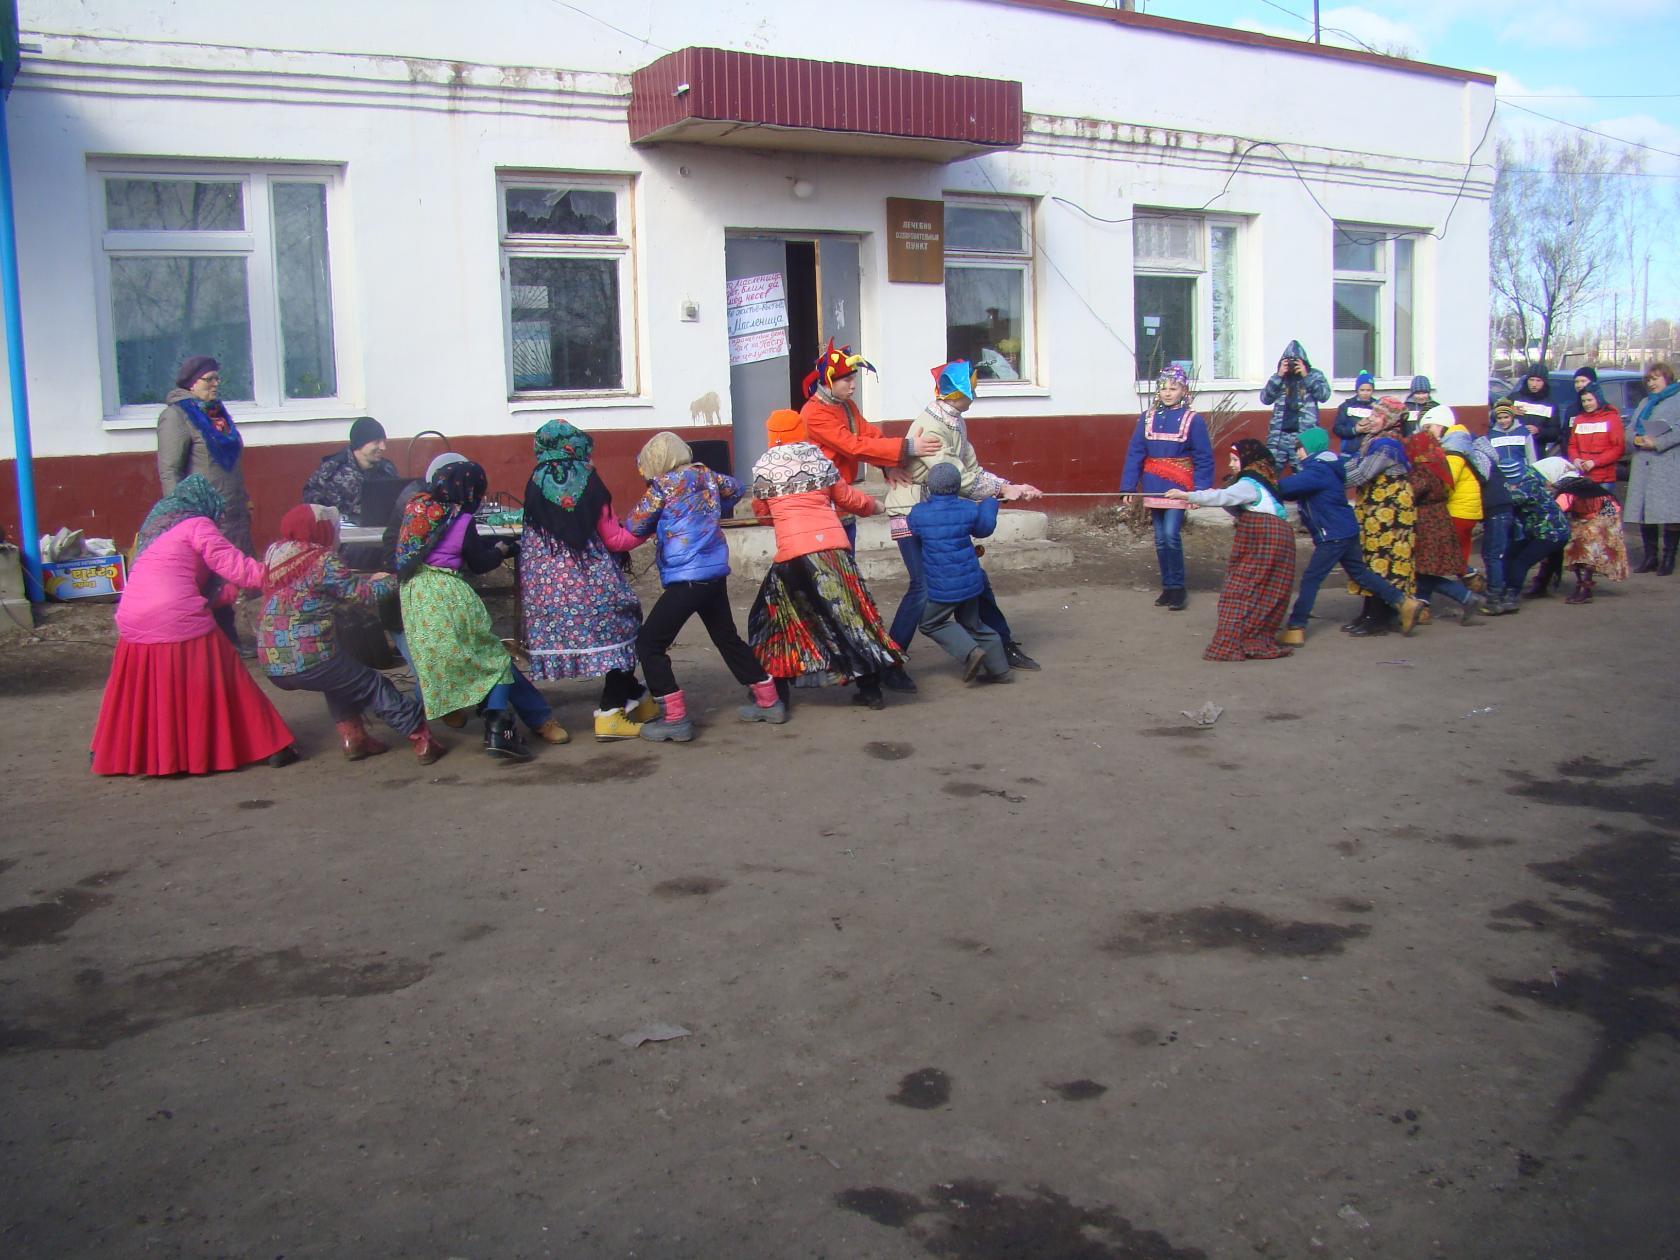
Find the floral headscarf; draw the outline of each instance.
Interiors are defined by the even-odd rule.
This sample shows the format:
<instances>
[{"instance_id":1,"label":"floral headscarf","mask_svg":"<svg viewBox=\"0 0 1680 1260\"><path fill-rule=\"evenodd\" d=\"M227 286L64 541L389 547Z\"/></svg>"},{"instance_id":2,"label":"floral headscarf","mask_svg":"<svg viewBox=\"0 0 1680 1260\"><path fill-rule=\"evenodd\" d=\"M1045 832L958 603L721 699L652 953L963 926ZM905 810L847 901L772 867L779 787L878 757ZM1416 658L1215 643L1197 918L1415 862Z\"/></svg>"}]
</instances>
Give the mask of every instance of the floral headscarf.
<instances>
[{"instance_id":1,"label":"floral headscarf","mask_svg":"<svg viewBox=\"0 0 1680 1260\"><path fill-rule=\"evenodd\" d=\"M1420 430L1405 441L1405 450L1412 468L1434 474L1446 490L1451 490L1454 483L1452 471L1440 442L1430 430L1426 428Z\"/></svg>"},{"instance_id":2,"label":"floral headscarf","mask_svg":"<svg viewBox=\"0 0 1680 1260\"><path fill-rule=\"evenodd\" d=\"M477 508L487 488L487 478L482 466L468 460L460 460L440 468L425 491L412 497L405 506L394 551L394 561L400 577L406 579L413 576L445 532L463 512L470 513Z\"/></svg>"},{"instance_id":3,"label":"floral headscarf","mask_svg":"<svg viewBox=\"0 0 1680 1260\"><path fill-rule=\"evenodd\" d=\"M138 533L133 557L135 562L159 536L175 525L194 517L206 517L219 524L224 512L224 500L207 479L198 473L181 480L172 492L159 500L145 518Z\"/></svg>"},{"instance_id":4,"label":"floral headscarf","mask_svg":"<svg viewBox=\"0 0 1680 1260\"><path fill-rule=\"evenodd\" d=\"M337 533L334 522L317 514L312 504L301 504L288 510L281 520L279 540L270 547L264 558L266 569L263 587L265 595L308 578L333 554Z\"/></svg>"},{"instance_id":5,"label":"floral headscarf","mask_svg":"<svg viewBox=\"0 0 1680 1260\"><path fill-rule=\"evenodd\" d=\"M838 483L839 475L837 468L817 446L806 441L773 447L760 456L752 467L751 494L754 499L767 499L825 489Z\"/></svg>"},{"instance_id":6,"label":"floral headscarf","mask_svg":"<svg viewBox=\"0 0 1680 1260\"><path fill-rule=\"evenodd\" d=\"M536 469L531 479L548 502L564 510L571 510L578 506L590 476L593 439L563 420L552 420L540 428L535 436Z\"/></svg>"}]
</instances>

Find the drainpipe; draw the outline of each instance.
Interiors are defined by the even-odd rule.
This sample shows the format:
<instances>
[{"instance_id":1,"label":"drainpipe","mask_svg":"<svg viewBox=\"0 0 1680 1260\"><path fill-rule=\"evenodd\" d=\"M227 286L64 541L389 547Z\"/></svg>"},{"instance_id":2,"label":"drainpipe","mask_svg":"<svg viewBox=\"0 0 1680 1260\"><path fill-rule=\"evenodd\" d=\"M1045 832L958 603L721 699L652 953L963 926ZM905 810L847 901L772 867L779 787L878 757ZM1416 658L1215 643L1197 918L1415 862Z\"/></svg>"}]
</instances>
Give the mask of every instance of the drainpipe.
<instances>
[{"instance_id":1,"label":"drainpipe","mask_svg":"<svg viewBox=\"0 0 1680 1260\"><path fill-rule=\"evenodd\" d=\"M5 99L0 95L0 302L3 306L13 423L20 532L19 544L23 562L26 593L32 603L42 602L43 594L26 378L13 196Z\"/></svg>"}]
</instances>

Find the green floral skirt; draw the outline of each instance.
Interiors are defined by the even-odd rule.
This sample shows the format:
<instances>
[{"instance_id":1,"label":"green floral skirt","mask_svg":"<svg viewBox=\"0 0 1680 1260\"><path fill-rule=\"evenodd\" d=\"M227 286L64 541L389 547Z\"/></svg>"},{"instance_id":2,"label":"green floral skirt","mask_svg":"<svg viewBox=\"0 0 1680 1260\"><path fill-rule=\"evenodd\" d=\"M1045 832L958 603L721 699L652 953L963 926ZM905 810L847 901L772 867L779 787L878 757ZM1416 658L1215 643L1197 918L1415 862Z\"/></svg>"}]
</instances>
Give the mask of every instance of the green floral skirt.
<instances>
[{"instance_id":1,"label":"green floral skirt","mask_svg":"<svg viewBox=\"0 0 1680 1260\"><path fill-rule=\"evenodd\" d=\"M406 637L429 719L477 706L497 683L512 682L512 663L508 651L494 633L491 618L481 598L455 571L424 565L401 586L400 598Z\"/></svg>"}]
</instances>

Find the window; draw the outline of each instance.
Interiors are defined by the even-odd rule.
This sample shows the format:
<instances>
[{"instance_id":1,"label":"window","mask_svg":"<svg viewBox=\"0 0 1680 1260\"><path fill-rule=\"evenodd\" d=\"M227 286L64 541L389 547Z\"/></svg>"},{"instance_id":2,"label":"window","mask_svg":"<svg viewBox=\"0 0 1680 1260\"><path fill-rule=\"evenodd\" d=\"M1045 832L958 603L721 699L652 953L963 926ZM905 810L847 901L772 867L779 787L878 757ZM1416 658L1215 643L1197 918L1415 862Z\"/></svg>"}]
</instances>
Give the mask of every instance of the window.
<instances>
[{"instance_id":1,"label":"window","mask_svg":"<svg viewBox=\"0 0 1680 1260\"><path fill-rule=\"evenodd\" d=\"M1333 377L1349 380L1365 369L1380 377L1401 377L1413 374L1413 331L1415 243L1411 237L1395 235L1396 229L1354 224L1336 224L1333 239Z\"/></svg>"},{"instance_id":2,"label":"window","mask_svg":"<svg viewBox=\"0 0 1680 1260\"><path fill-rule=\"evenodd\" d=\"M632 250L629 181L591 177L503 175L499 182L504 308L510 393L519 395L635 393Z\"/></svg>"},{"instance_id":3,"label":"window","mask_svg":"<svg viewBox=\"0 0 1680 1260\"><path fill-rule=\"evenodd\" d=\"M101 315L107 419L150 421L171 387L178 363L194 354L208 354L220 360L222 397L236 408L318 415L341 391L334 327L341 322L333 294L334 246L329 222L339 180L338 171L295 168L165 167L143 163L94 171L101 224Z\"/></svg>"},{"instance_id":4,"label":"window","mask_svg":"<svg viewBox=\"0 0 1680 1260\"><path fill-rule=\"evenodd\" d=\"M948 358L970 360L980 380L1029 384L1034 381L1033 314L1033 257L1030 203L1019 199L963 199L947 200L945 211L945 285Z\"/></svg>"},{"instance_id":5,"label":"window","mask_svg":"<svg viewBox=\"0 0 1680 1260\"><path fill-rule=\"evenodd\" d=\"M1178 364L1193 378L1235 380L1240 365L1237 295L1240 222L1194 216L1141 213L1134 220L1134 325L1137 380L1152 380L1168 365Z\"/></svg>"}]
</instances>

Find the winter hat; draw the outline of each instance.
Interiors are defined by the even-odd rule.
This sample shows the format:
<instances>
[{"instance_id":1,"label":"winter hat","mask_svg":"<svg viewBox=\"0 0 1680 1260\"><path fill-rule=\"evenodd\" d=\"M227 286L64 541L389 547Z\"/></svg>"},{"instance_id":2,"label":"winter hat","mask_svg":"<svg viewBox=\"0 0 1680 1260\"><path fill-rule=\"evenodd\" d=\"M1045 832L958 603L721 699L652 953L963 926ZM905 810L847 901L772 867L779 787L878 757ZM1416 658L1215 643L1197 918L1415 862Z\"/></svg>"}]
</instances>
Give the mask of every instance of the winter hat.
<instances>
[{"instance_id":1,"label":"winter hat","mask_svg":"<svg viewBox=\"0 0 1680 1260\"><path fill-rule=\"evenodd\" d=\"M1578 392L1578 397L1584 397L1589 394L1594 395L1601 410L1608 408L1608 403L1602 387L1595 381Z\"/></svg>"},{"instance_id":2,"label":"winter hat","mask_svg":"<svg viewBox=\"0 0 1680 1260\"><path fill-rule=\"evenodd\" d=\"M1327 450L1329 443L1329 436L1321 427L1309 427L1297 433L1297 440L1300 446L1306 450L1309 456L1315 456Z\"/></svg>"},{"instance_id":3,"label":"winter hat","mask_svg":"<svg viewBox=\"0 0 1680 1260\"><path fill-rule=\"evenodd\" d=\"M176 387L189 390L202 377L212 372L219 372L218 360L210 356L200 355L187 358L181 365L176 378Z\"/></svg>"},{"instance_id":4,"label":"winter hat","mask_svg":"<svg viewBox=\"0 0 1680 1260\"><path fill-rule=\"evenodd\" d=\"M1418 419L1419 426L1438 427L1444 430L1453 426L1457 423L1455 414L1450 408L1443 405L1436 405L1423 412Z\"/></svg>"},{"instance_id":5,"label":"winter hat","mask_svg":"<svg viewBox=\"0 0 1680 1260\"><path fill-rule=\"evenodd\" d=\"M1499 400L1494 404L1493 415L1496 423L1507 418L1514 418L1517 414L1515 405L1511 399L1504 398Z\"/></svg>"},{"instance_id":6,"label":"winter hat","mask_svg":"<svg viewBox=\"0 0 1680 1260\"><path fill-rule=\"evenodd\" d=\"M1355 391L1361 386L1369 384L1375 387L1375 379L1372 373L1367 370L1361 370L1355 378Z\"/></svg>"},{"instance_id":7,"label":"winter hat","mask_svg":"<svg viewBox=\"0 0 1680 1260\"><path fill-rule=\"evenodd\" d=\"M767 429L768 446L772 448L808 440L804 423L799 413L789 409L771 411L766 423Z\"/></svg>"},{"instance_id":8,"label":"winter hat","mask_svg":"<svg viewBox=\"0 0 1680 1260\"><path fill-rule=\"evenodd\" d=\"M961 473L956 465L948 462L941 462L933 465L928 471L926 484L930 493L936 495L954 495L959 491L961 483Z\"/></svg>"},{"instance_id":9,"label":"winter hat","mask_svg":"<svg viewBox=\"0 0 1680 1260\"><path fill-rule=\"evenodd\" d=\"M1416 375L1411 379L1408 395L1420 393L1433 395L1433 388L1430 379L1424 375Z\"/></svg>"},{"instance_id":10,"label":"winter hat","mask_svg":"<svg viewBox=\"0 0 1680 1260\"><path fill-rule=\"evenodd\" d=\"M385 440L387 435L385 430L379 421L369 416L363 416L354 421L351 427L349 437L349 445L352 450L358 450L373 442Z\"/></svg>"},{"instance_id":11,"label":"winter hat","mask_svg":"<svg viewBox=\"0 0 1680 1260\"><path fill-rule=\"evenodd\" d=\"M1574 378L1578 379L1583 378L1595 383L1598 381L1598 376L1595 368L1589 365L1584 365L1574 370Z\"/></svg>"}]
</instances>

